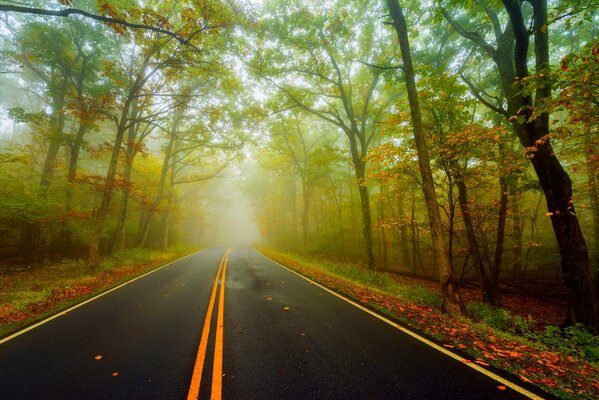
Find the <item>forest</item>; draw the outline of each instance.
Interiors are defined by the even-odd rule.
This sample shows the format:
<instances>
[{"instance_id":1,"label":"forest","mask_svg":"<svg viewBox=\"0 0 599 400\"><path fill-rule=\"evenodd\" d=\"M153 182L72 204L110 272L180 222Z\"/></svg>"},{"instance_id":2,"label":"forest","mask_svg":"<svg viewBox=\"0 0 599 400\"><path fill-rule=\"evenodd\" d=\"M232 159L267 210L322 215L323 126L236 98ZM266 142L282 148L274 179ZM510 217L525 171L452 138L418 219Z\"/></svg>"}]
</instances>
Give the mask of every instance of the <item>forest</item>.
<instances>
[{"instance_id":1,"label":"forest","mask_svg":"<svg viewBox=\"0 0 599 400\"><path fill-rule=\"evenodd\" d=\"M405 0L315 1L151 0L38 0L34 1L0 1L0 250L3 266L40 263L44 259L80 259L93 271L108 255L134 249L166 249L175 245L206 246L221 241L246 241L282 252L352 265L356 268L437 281L443 313L466 314L461 287L474 284L484 303L500 307L506 288L550 300L554 297L564 301L563 326L581 324L592 332L599 332L599 4L594 0Z\"/></svg>"}]
</instances>

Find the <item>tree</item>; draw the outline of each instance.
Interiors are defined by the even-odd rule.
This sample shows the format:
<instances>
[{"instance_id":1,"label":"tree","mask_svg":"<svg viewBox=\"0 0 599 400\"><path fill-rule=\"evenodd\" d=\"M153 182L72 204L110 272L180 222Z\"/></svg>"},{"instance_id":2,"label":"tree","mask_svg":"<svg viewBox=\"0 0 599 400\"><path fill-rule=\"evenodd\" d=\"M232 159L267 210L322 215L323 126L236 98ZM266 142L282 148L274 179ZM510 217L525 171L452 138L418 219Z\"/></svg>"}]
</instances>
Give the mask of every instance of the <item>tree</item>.
<instances>
[{"instance_id":1,"label":"tree","mask_svg":"<svg viewBox=\"0 0 599 400\"><path fill-rule=\"evenodd\" d=\"M456 32L471 42L494 62L506 100L506 107L497 107L486 100L482 94L476 94L480 101L493 110L507 116L534 169L545 196L548 211L560 252L562 273L569 293L570 311L567 323L581 323L595 330L599 330L599 299L594 278L591 272L587 247L574 206L571 180L554 151L549 134L549 114L538 107L551 97L549 46L549 24L546 0L528 0L523 2L515 0L503 0L503 9L509 22L502 26L498 12L488 5L484 8L484 12L492 24L496 46L488 42L480 33L466 29L446 11L442 11L444 16ZM531 78L529 70L529 55L531 51L531 35L534 43L535 67L537 82L534 93L524 90L522 83ZM527 12L526 4L533 8ZM532 29L527 28L527 21Z\"/></svg>"},{"instance_id":2,"label":"tree","mask_svg":"<svg viewBox=\"0 0 599 400\"><path fill-rule=\"evenodd\" d=\"M376 132L374 120L380 106L377 89L384 69L374 67L370 61L378 56L373 50L371 43L375 38L372 18L366 19L366 24L360 27L360 35L352 41L350 27L364 23L364 8L354 9L343 3L339 3L332 19L327 13L306 7L299 2L287 4L275 4L270 20L266 21L260 33L255 58L250 66L255 72L277 89L282 97L276 105L277 109L298 108L332 124L347 137L360 199L364 241L368 268L375 268L373 248L372 223L369 190L366 180L366 158Z\"/></svg>"},{"instance_id":3,"label":"tree","mask_svg":"<svg viewBox=\"0 0 599 400\"><path fill-rule=\"evenodd\" d=\"M418 162L422 180L422 184L430 225L436 264L439 271L444 310L452 314L465 313L465 308L452 270L437 200L435 186L431 169L430 158L424 133L414 69L412 62L406 21L402 9L397 0L386 0L392 20L392 24L396 31L399 41L403 63L402 68L408 95L412 125L418 157Z\"/></svg>"}]
</instances>

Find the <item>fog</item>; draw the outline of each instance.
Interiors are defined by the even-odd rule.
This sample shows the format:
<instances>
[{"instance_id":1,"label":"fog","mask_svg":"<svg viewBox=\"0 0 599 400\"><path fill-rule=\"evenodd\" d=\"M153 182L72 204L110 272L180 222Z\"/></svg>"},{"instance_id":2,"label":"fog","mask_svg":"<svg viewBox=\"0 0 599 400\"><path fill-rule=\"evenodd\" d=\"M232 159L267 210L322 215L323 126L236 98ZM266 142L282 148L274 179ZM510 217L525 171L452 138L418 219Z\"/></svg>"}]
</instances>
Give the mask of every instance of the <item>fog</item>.
<instances>
[{"instance_id":1,"label":"fog","mask_svg":"<svg viewBox=\"0 0 599 400\"><path fill-rule=\"evenodd\" d=\"M241 180L238 176L217 179L213 184L217 193L209 209L209 217L215 244L246 245L258 244L261 240L260 232L251 206L249 201L240 188Z\"/></svg>"}]
</instances>

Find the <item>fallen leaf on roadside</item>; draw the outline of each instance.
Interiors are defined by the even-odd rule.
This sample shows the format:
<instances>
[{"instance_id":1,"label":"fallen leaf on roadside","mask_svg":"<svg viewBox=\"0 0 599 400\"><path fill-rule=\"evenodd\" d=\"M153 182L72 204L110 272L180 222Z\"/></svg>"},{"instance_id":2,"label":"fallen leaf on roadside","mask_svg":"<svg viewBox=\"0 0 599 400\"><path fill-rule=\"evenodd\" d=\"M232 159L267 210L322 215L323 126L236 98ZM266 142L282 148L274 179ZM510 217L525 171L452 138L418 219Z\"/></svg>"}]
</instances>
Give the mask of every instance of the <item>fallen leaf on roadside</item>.
<instances>
[{"instance_id":1,"label":"fallen leaf on roadside","mask_svg":"<svg viewBox=\"0 0 599 400\"><path fill-rule=\"evenodd\" d=\"M443 344L443 347L449 348L453 348L456 347L450 344Z\"/></svg>"},{"instance_id":2,"label":"fallen leaf on roadside","mask_svg":"<svg viewBox=\"0 0 599 400\"><path fill-rule=\"evenodd\" d=\"M485 366L487 366L488 368L489 364L485 362L480 359L476 359L476 361L475 362L480 365Z\"/></svg>"},{"instance_id":3,"label":"fallen leaf on roadside","mask_svg":"<svg viewBox=\"0 0 599 400\"><path fill-rule=\"evenodd\" d=\"M288 311L291 309L289 307L285 307L284 306L283 311Z\"/></svg>"},{"instance_id":4,"label":"fallen leaf on roadside","mask_svg":"<svg viewBox=\"0 0 599 400\"><path fill-rule=\"evenodd\" d=\"M503 391L506 390L506 386L502 385L497 386L497 390L498 389Z\"/></svg>"},{"instance_id":5,"label":"fallen leaf on roadside","mask_svg":"<svg viewBox=\"0 0 599 400\"><path fill-rule=\"evenodd\" d=\"M93 358L96 360L100 360L104 357L101 355L97 355Z\"/></svg>"},{"instance_id":6,"label":"fallen leaf on roadside","mask_svg":"<svg viewBox=\"0 0 599 400\"><path fill-rule=\"evenodd\" d=\"M120 374L117 372L113 372L112 375L114 377L118 376Z\"/></svg>"},{"instance_id":7,"label":"fallen leaf on roadside","mask_svg":"<svg viewBox=\"0 0 599 400\"><path fill-rule=\"evenodd\" d=\"M268 301L272 301L272 297L266 297L267 302Z\"/></svg>"}]
</instances>

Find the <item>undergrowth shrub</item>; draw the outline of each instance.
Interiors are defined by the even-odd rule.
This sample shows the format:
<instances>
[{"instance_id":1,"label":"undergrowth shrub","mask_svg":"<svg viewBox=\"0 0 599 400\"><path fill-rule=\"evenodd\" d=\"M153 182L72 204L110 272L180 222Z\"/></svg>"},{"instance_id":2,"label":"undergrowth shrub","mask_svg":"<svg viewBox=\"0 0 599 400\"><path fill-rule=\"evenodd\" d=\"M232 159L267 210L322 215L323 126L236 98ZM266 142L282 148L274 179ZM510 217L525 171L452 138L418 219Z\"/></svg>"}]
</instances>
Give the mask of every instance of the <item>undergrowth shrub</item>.
<instances>
[{"instance_id":1,"label":"undergrowth shrub","mask_svg":"<svg viewBox=\"0 0 599 400\"><path fill-rule=\"evenodd\" d=\"M526 335L531 339L544 343L549 347L564 354L571 355L578 355L592 362L599 362L599 336L594 335L590 332L581 324L578 324L573 326L567 327L563 330L555 326L546 326L544 331L540 333L533 333Z\"/></svg>"},{"instance_id":2,"label":"undergrowth shrub","mask_svg":"<svg viewBox=\"0 0 599 400\"><path fill-rule=\"evenodd\" d=\"M498 330L519 334L528 334L532 332L533 325L533 321L529 320L517 315L513 315L508 311L502 308L493 307L485 303L479 302L471 302L466 305L469 317L475 321L484 323Z\"/></svg>"},{"instance_id":3,"label":"undergrowth shrub","mask_svg":"<svg viewBox=\"0 0 599 400\"><path fill-rule=\"evenodd\" d=\"M434 291L425 287L419 286L407 286L402 286L399 290L399 296L409 302L421 305L426 305L430 306L434 308L440 308L442 304L442 300L440 295Z\"/></svg>"}]
</instances>

